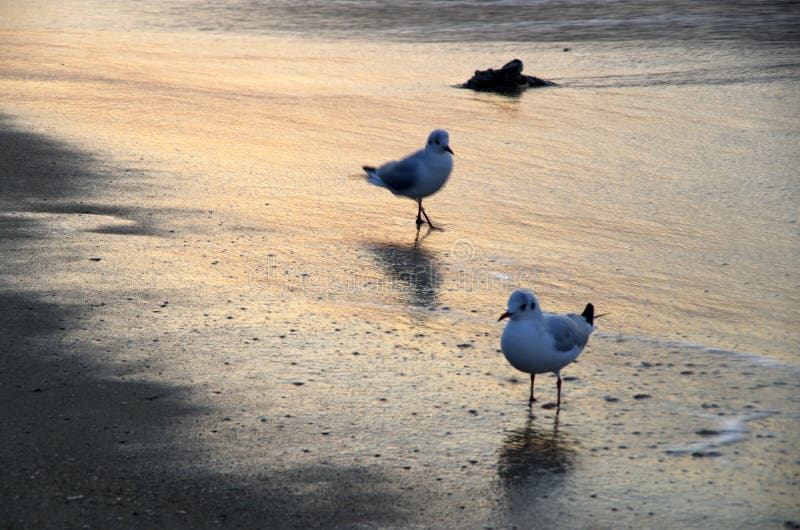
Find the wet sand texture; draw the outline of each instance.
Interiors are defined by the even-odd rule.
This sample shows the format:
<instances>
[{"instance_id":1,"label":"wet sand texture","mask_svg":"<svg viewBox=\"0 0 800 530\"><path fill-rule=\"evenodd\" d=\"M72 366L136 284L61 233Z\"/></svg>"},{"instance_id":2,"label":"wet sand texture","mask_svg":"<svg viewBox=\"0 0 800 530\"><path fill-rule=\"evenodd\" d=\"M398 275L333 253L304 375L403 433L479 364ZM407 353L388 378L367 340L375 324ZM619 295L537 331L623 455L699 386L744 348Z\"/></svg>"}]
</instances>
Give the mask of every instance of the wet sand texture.
<instances>
[{"instance_id":1,"label":"wet sand texture","mask_svg":"<svg viewBox=\"0 0 800 530\"><path fill-rule=\"evenodd\" d=\"M649 16L620 44L616 30L568 45L554 40L464 41L454 31L445 42L429 42L412 33L395 42L373 28L371 35L247 32L235 4L152 2L145 14L137 2L9 2L0 33L0 266L0 528L144 527L639 528L777 528L800 520L798 498L800 427L797 184L799 107L793 20L769 5L724 7L700 30L721 30L702 42L674 43L674 23L652 45ZM514 288L533 288L544 310L578 313L590 301L603 316L580 359L565 369L561 412L546 407L557 398L554 377L536 377L538 406L527 408L528 382L498 352L506 301ZM448 128L456 166L445 188L424 203L438 232L415 231L416 204L365 183L360 169L418 149L432 128ZM559 86L512 97L452 88L479 65L499 64L513 56ZM292 33L310 12L355 32L347 2L305 3L302 17L275 20L259 1L253 9ZM474 19L469 3L442 14L463 25ZM593 2L581 8L626 17L613 3ZM216 31L199 26L211 8ZM773 43L749 39L750 33L784 39ZM692 13L716 8L689 2ZM555 3L549 17L564 17Z\"/></svg>"},{"instance_id":2,"label":"wet sand texture","mask_svg":"<svg viewBox=\"0 0 800 530\"><path fill-rule=\"evenodd\" d=\"M225 294L155 281L174 268L168 263L142 272L136 246L183 247L183 234L172 235L169 226L209 230L198 211L150 211L95 186L121 170L38 134L21 132L5 120L1 137L3 157L2 251L5 258L0 325L4 479L0 488L3 525L11 527L121 527L138 526L349 527L358 525L449 528L543 524L592 525L603 528L640 525L755 525L790 522L796 501L795 420L779 408L797 397L794 371L746 357L722 360L715 354L600 335L566 375L563 412L526 407L527 381L503 365L483 324L452 320L453 334L429 317L447 271L431 270L432 256L415 242L371 245L363 252L399 284L412 316L369 320L373 309L318 313L309 323L305 307L293 308L291 289L250 299L248 285L230 288ZM122 217L138 229L119 232L79 219L96 216L102 226L117 225ZM544 402L555 397L553 379L542 377L537 391ZM733 374L745 376L729 388L713 386L714 377L736 382ZM218 256L205 255L196 258L211 271ZM441 307L431 314L446 321L450 310ZM265 300L288 309L273 312Z\"/></svg>"}]
</instances>

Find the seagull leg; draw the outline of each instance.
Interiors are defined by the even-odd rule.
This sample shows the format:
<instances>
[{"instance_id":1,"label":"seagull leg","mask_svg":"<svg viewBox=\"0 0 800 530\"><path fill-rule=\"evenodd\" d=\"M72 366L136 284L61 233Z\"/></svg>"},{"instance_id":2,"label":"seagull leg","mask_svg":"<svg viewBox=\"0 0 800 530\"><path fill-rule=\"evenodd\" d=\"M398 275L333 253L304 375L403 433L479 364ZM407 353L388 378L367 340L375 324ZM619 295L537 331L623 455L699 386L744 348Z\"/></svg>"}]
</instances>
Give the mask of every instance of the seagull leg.
<instances>
[{"instance_id":1,"label":"seagull leg","mask_svg":"<svg viewBox=\"0 0 800 530\"><path fill-rule=\"evenodd\" d=\"M422 201L423 200L419 199L419 209L424 216L427 222L431 229L436 229L436 228L431 222L429 219L427 214L422 206ZM417 222L421 225L421 220L418 216Z\"/></svg>"},{"instance_id":2,"label":"seagull leg","mask_svg":"<svg viewBox=\"0 0 800 530\"><path fill-rule=\"evenodd\" d=\"M535 402L536 401L534 397L534 387L535 373L531 373L531 385L530 389L529 406L532 406L533 402Z\"/></svg>"},{"instance_id":3,"label":"seagull leg","mask_svg":"<svg viewBox=\"0 0 800 530\"><path fill-rule=\"evenodd\" d=\"M418 199L418 214L416 219L416 223L418 227L425 223L422 219L421 214L423 212L421 203L421 199L422 198ZM426 217L427 219L427 214Z\"/></svg>"},{"instance_id":4,"label":"seagull leg","mask_svg":"<svg viewBox=\"0 0 800 530\"><path fill-rule=\"evenodd\" d=\"M561 409L560 408L561 395L562 381L560 374L561 373L557 373L557 391L558 389L557 396L557 408Z\"/></svg>"}]
</instances>

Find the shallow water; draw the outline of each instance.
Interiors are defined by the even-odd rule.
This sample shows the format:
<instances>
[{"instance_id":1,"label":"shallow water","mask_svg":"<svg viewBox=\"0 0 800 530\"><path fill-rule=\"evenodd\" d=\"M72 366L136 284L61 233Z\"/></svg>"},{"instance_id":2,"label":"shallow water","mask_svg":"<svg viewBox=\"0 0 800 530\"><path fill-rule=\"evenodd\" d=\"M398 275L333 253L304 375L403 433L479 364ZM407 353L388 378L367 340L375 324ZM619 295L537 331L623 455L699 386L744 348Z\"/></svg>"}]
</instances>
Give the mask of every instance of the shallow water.
<instances>
[{"instance_id":1,"label":"shallow water","mask_svg":"<svg viewBox=\"0 0 800 530\"><path fill-rule=\"evenodd\" d=\"M745 36L708 46L704 40L639 42L646 29L627 41L582 36L565 44L548 39L513 42L403 42L321 32L311 39L284 17L279 29L200 31L183 16L151 17L132 11L118 20L90 3L92 16L42 21L13 3L0 38L4 126L41 134L94 156L102 177L72 185L70 173L51 196L17 194L12 178L0 198L7 232L31 238L5 248L4 288L87 308L65 328L61 341L110 379L154 381L183 388L212 412L169 433L193 457L179 466L256 480L260 470L312 465L362 469L382 478L368 484L391 494L404 526L425 525L508 526L550 521L566 526L766 526L797 518L800 342L798 284L798 51L789 38L757 42ZM565 370L565 406L561 413L526 406L527 382L497 352L506 296L517 287L532 288L549 311L575 311L591 300L604 316L579 362ZM413 203L366 185L358 175L361 164L375 164L417 149L435 126L448 128L456 155L453 177L442 192L426 201L426 210L444 232L415 231ZM510 97L453 89L477 68L497 66L515 56L524 59L527 72L561 85ZM545 402L553 398L553 381L544 376L536 389Z\"/></svg>"},{"instance_id":2,"label":"shallow water","mask_svg":"<svg viewBox=\"0 0 800 530\"><path fill-rule=\"evenodd\" d=\"M497 0L489 2L473 2L457 0L410 0L401 4L384 0L310 0L299 4L285 0L170 0L144 6L131 2L106 3L98 0L76 0L54 4L41 0L18 1L9 0L6 15L6 27L34 26L61 29L84 29L255 34L304 36L321 34L335 38L359 38L417 42L564 42L587 41L592 43L614 41L731 43L742 42L752 45L783 45L796 42L800 19L792 0L737 2L706 1L701 3L684 0L640 1L613 0L601 2L574 0Z\"/></svg>"}]
</instances>

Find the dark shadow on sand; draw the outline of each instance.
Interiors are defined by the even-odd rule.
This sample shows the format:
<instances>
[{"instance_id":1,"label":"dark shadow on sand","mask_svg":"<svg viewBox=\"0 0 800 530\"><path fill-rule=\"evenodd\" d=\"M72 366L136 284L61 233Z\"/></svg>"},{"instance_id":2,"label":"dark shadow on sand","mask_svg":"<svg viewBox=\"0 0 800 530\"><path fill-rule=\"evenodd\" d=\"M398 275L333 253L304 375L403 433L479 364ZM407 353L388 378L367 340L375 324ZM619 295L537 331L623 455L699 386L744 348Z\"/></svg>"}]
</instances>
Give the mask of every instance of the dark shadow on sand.
<instances>
[{"instance_id":1,"label":"dark shadow on sand","mask_svg":"<svg viewBox=\"0 0 800 530\"><path fill-rule=\"evenodd\" d=\"M25 211L60 213L98 212L104 215L122 213L147 232L157 230L143 221L149 212L135 208L114 209L81 202L102 184L106 175L94 171L95 159L45 137L14 130L6 116L0 120L0 252L3 260L0 278L0 469L0 528L200 528L226 526L253 528L299 528L364 524L374 526L403 525L404 513L383 474L357 467L313 464L277 469L255 469L246 477L215 472L204 462L209 448L192 436L197 419L211 411L195 403L191 387L165 385L147 380L147 366L135 366L136 377L111 377L112 368L102 362L112 356L115 343L91 327L103 309L95 306L75 306L57 302L60 293L10 289L9 277L26 274L34 286L38 269L29 265L38 260L51 260L50 270L59 270L58 257L37 243L37 219L2 216L6 213ZM155 343L140 346L152 349L154 356L170 356ZM280 433L272 432L264 443L281 444Z\"/></svg>"},{"instance_id":2,"label":"dark shadow on sand","mask_svg":"<svg viewBox=\"0 0 800 530\"><path fill-rule=\"evenodd\" d=\"M0 315L0 400L3 404L0 420L3 436L0 452L4 480L0 481L0 526L5 528L156 527L211 527L227 524L242 527L300 527L354 524L358 522L387 523L400 517L392 498L381 490L388 479L368 470L317 465L304 466L288 471L259 470L246 480L202 470L203 455L186 436L194 419L209 412L192 404L190 389L138 381L118 381L105 376L105 368L93 360L101 353L85 342L71 347L62 340L66 329L74 326L76 317L86 316L86 308L67 307L20 294L2 292Z\"/></svg>"},{"instance_id":3,"label":"dark shadow on sand","mask_svg":"<svg viewBox=\"0 0 800 530\"><path fill-rule=\"evenodd\" d=\"M101 204L91 199L96 190L101 190L121 175L129 179L141 174L142 170L122 169L110 166L90 153L82 152L54 139L20 129L15 126L11 116L0 114L0 216L0 233L26 228L32 233L37 221L29 218L23 220L15 219L3 214L23 212L74 215L99 215L119 218L123 225L100 226L86 230L91 232L137 235L166 235L159 226L158 220L175 213L136 205L125 206Z\"/></svg>"}]
</instances>

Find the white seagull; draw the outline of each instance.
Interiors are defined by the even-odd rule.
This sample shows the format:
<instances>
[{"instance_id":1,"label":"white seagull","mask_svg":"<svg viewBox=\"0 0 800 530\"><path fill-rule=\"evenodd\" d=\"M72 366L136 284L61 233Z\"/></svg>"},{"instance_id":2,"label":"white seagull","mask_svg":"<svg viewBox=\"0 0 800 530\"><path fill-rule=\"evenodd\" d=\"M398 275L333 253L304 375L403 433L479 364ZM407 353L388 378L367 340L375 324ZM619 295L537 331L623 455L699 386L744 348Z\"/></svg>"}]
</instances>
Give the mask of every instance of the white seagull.
<instances>
[{"instance_id":1,"label":"white seagull","mask_svg":"<svg viewBox=\"0 0 800 530\"><path fill-rule=\"evenodd\" d=\"M425 148L418 151L400 160L392 161L386 163L377 168L370 166L362 166L368 176L368 182L375 185L389 189L393 194L408 197L416 200L418 204L418 214L416 220L418 226L423 224L422 214L431 228L435 228L430 221L422 205L422 199L437 192L446 182L452 170L453 164L453 152L449 145L449 133L439 128L430 133Z\"/></svg>"},{"instance_id":2,"label":"white seagull","mask_svg":"<svg viewBox=\"0 0 800 530\"><path fill-rule=\"evenodd\" d=\"M594 306L589 302L581 315L575 314L559 315L542 311L536 298L529 290L516 290L509 298L507 312L500 316L499 321L511 317L501 336L501 349L508 362L516 369L531 375L529 406L534 402L534 384L535 374L553 372L557 377L558 398L557 405L560 409L562 379L561 381L560 370L575 360L587 344L589 337L594 330Z\"/></svg>"}]
</instances>

